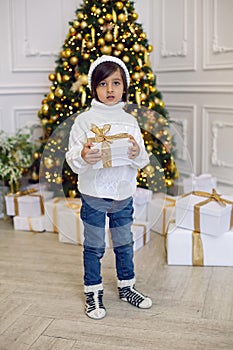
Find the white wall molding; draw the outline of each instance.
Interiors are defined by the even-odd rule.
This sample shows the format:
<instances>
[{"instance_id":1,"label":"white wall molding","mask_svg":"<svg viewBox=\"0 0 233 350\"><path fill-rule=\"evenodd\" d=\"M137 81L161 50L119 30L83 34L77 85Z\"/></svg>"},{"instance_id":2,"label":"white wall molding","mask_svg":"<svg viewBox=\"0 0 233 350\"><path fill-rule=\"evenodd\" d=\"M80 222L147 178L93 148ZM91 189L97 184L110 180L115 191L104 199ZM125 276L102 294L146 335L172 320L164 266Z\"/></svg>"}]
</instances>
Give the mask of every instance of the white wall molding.
<instances>
[{"instance_id":1,"label":"white wall molding","mask_svg":"<svg viewBox=\"0 0 233 350\"><path fill-rule=\"evenodd\" d=\"M174 134L174 139L177 144L176 146L177 150L176 160L179 171L183 174L188 175L191 173L196 173L196 151L195 153L196 145L196 106L188 104L166 104L166 108L168 109L172 121L171 126L171 132L173 136Z\"/></svg>"},{"instance_id":2,"label":"white wall molding","mask_svg":"<svg viewBox=\"0 0 233 350\"><path fill-rule=\"evenodd\" d=\"M188 26L188 21L187 4L187 0L183 0L183 34L182 32L183 39L181 40L180 47L181 48L176 51L170 51L167 49L167 45L166 41L165 32L166 25L165 14L166 9L165 8L165 1L162 2L162 25L161 23L162 31L162 37L161 48L160 52L162 57L164 58L171 57L176 57L180 56L183 57L187 56L187 46L188 34L187 30Z\"/></svg>"},{"instance_id":3,"label":"white wall molding","mask_svg":"<svg viewBox=\"0 0 233 350\"><path fill-rule=\"evenodd\" d=\"M233 83L221 83L217 82L209 83L187 83L183 82L171 83L167 82L169 83L160 83L159 85L159 89L164 92L180 92L201 93L233 93Z\"/></svg>"},{"instance_id":4,"label":"white wall molding","mask_svg":"<svg viewBox=\"0 0 233 350\"><path fill-rule=\"evenodd\" d=\"M35 125L40 125L40 121L38 117L38 106L33 107L31 106L23 106L19 107L13 108L13 114L15 130L14 131L25 126L30 126L28 127Z\"/></svg>"},{"instance_id":5,"label":"white wall molding","mask_svg":"<svg viewBox=\"0 0 233 350\"><path fill-rule=\"evenodd\" d=\"M232 168L233 170L233 162L231 163L229 163L223 160L219 159L218 149L217 147L217 143L219 135L219 129L227 128L231 128L233 129L233 123L229 123L220 121L216 121L212 123L212 134L213 136L212 145L211 164L215 166L222 167ZM233 134L233 130L232 131L232 136Z\"/></svg>"},{"instance_id":6,"label":"white wall molding","mask_svg":"<svg viewBox=\"0 0 233 350\"><path fill-rule=\"evenodd\" d=\"M233 163L232 158L233 140L232 136L233 132L233 107L219 106L203 106L203 121L202 125L203 129L202 152L203 156L202 163L203 172L207 172L212 174L217 177L218 181L227 185L233 185Z\"/></svg>"},{"instance_id":7,"label":"white wall molding","mask_svg":"<svg viewBox=\"0 0 233 350\"><path fill-rule=\"evenodd\" d=\"M39 86L31 85L24 86L16 85L11 85L7 86L0 86L0 96L3 95L32 95L43 94L48 93L49 87L49 85L37 85Z\"/></svg>"},{"instance_id":8,"label":"white wall molding","mask_svg":"<svg viewBox=\"0 0 233 350\"><path fill-rule=\"evenodd\" d=\"M158 32L156 53L155 54L155 64L156 72L181 71L196 71L196 0L191 1L185 0L179 0L175 1L167 0L157 0L158 5L154 7L156 12L158 13L157 20L158 23L154 23L154 31ZM171 30L171 34L169 36L167 29L169 23L171 28L176 28L176 30ZM178 17L180 21L176 21Z\"/></svg>"},{"instance_id":9,"label":"white wall molding","mask_svg":"<svg viewBox=\"0 0 233 350\"><path fill-rule=\"evenodd\" d=\"M207 70L214 69L233 69L233 43L232 36L227 35L228 32L232 33L233 28L232 21L232 16L233 4L231 0L224 4L227 6L222 6L222 1L218 0L203 0L203 20L204 26L203 69ZM227 43L223 43L226 39Z\"/></svg>"}]
</instances>

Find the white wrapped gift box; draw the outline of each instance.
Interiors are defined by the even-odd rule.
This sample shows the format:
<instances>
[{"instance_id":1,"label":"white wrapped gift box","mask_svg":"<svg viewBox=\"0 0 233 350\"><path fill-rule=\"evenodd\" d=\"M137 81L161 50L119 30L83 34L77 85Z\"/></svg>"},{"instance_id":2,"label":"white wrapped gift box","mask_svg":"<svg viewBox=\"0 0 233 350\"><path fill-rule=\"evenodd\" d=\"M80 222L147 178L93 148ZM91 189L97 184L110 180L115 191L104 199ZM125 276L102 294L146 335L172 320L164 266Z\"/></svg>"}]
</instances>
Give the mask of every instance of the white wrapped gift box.
<instances>
[{"instance_id":1,"label":"white wrapped gift box","mask_svg":"<svg viewBox=\"0 0 233 350\"><path fill-rule=\"evenodd\" d=\"M166 195L162 193L158 193L154 194L152 199L149 203L148 208L148 220L150 224L151 230L155 231L155 232L160 234L165 235L165 234L169 221L174 220L175 220L175 209L176 201L178 197L174 197Z\"/></svg>"},{"instance_id":2,"label":"white wrapped gift box","mask_svg":"<svg viewBox=\"0 0 233 350\"><path fill-rule=\"evenodd\" d=\"M44 215L41 215L37 217L28 217L14 216L13 219L13 225L15 230L29 231L36 232L41 232L45 231L45 226Z\"/></svg>"},{"instance_id":3,"label":"white wrapped gift box","mask_svg":"<svg viewBox=\"0 0 233 350\"><path fill-rule=\"evenodd\" d=\"M14 194L8 194L5 196L6 210L7 215L11 216L15 215L25 217L37 217L44 214L44 201L53 197L53 191L45 191L41 192L32 190L34 189L30 189Z\"/></svg>"},{"instance_id":4,"label":"white wrapped gift box","mask_svg":"<svg viewBox=\"0 0 233 350\"><path fill-rule=\"evenodd\" d=\"M45 226L45 230L49 232L59 233L58 232L57 223L58 211L58 207L61 206L61 211L64 206L65 203L81 204L81 199L77 198L55 197L45 202L44 203ZM62 211L61 214L62 216Z\"/></svg>"},{"instance_id":5,"label":"white wrapped gift box","mask_svg":"<svg viewBox=\"0 0 233 350\"><path fill-rule=\"evenodd\" d=\"M191 174L190 177L183 179L183 183L184 193L188 193L192 191L195 191L200 190L198 191L212 192L213 187L215 189L216 189L217 183L217 181L215 177L214 177L210 174L202 174L198 176Z\"/></svg>"},{"instance_id":6,"label":"white wrapped gift box","mask_svg":"<svg viewBox=\"0 0 233 350\"><path fill-rule=\"evenodd\" d=\"M70 199L62 201L58 204L57 209L57 224L58 236L59 242L66 243L74 244L78 244L82 245L84 239L83 232L84 230L82 221L80 218L81 201L78 197L77 199Z\"/></svg>"},{"instance_id":7,"label":"white wrapped gift box","mask_svg":"<svg viewBox=\"0 0 233 350\"><path fill-rule=\"evenodd\" d=\"M212 200L208 203L201 205L209 198L199 195L189 194L184 196L179 197L176 202L176 226L182 227L188 229L197 231L214 236L218 236L230 230L232 217L232 204L226 204L225 206L216 200ZM229 196L228 198L224 197L229 201Z\"/></svg>"},{"instance_id":8,"label":"white wrapped gift box","mask_svg":"<svg viewBox=\"0 0 233 350\"><path fill-rule=\"evenodd\" d=\"M152 191L147 189L141 188L138 187L135 192L133 196L134 217L135 220L139 220L146 221L148 220L148 206L152 198Z\"/></svg>"},{"instance_id":9,"label":"white wrapped gift box","mask_svg":"<svg viewBox=\"0 0 233 350\"><path fill-rule=\"evenodd\" d=\"M141 221L134 221L134 222L131 229L133 234L134 244L134 251L136 251L146 245L150 240L150 226L149 222Z\"/></svg>"},{"instance_id":10,"label":"white wrapped gift box","mask_svg":"<svg viewBox=\"0 0 233 350\"><path fill-rule=\"evenodd\" d=\"M129 142L129 138L123 138L118 140L114 140L106 146L105 146L101 143L94 143L93 149L99 149L102 153L102 159L99 161L94 165L93 164L93 169L99 169L105 167L112 167L121 166L125 165L132 164L132 160L128 158L128 148L130 147L131 143Z\"/></svg>"},{"instance_id":11,"label":"white wrapped gift box","mask_svg":"<svg viewBox=\"0 0 233 350\"><path fill-rule=\"evenodd\" d=\"M194 231L185 229L174 225L170 225L166 238L167 256L167 261L168 265L175 265L220 266L233 266L233 230L228 231L217 237L200 233L199 239L198 236L194 237L195 233Z\"/></svg>"}]
</instances>

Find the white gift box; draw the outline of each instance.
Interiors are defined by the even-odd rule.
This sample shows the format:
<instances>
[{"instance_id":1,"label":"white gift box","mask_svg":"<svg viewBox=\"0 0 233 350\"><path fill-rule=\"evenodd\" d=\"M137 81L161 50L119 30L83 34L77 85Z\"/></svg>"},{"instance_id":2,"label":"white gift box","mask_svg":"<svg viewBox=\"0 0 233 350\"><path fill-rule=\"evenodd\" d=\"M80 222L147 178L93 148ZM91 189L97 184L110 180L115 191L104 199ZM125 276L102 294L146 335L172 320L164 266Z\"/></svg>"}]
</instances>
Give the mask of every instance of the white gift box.
<instances>
[{"instance_id":1,"label":"white gift box","mask_svg":"<svg viewBox=\"0 0 233 350\"><path fill-rule=\"evenodd\" d=\"M75 203L81 203L80 199L74 199L63 197L55 197L51 199L44 202L44 206L45 224L45 230L49 232L53 232L58 233L57 224L58 207L60 204L63 208L65 202L66 203L72 201Z\"/></svg>"},{"instance_id":2,"label":"white gift box","mask_svg":"<svg viewBox=\"0 0 233 350\"><path fill-rule=\"evenodd\" d=\"M190 195L184 196L179 197L176 202L176 226L182 227L190 230L194 230L207 234L214 236L218 236L230 230L231 217L232 205L228 204L224 206L214 200L204 205L200 206L200 213L199 217L200 225L199 229L197 230L196 225L194 218L194 207L207 199L208 198L191 194Z\"/></svg>"},{"instance_id":3,"label":"white gift box","mask_svg":"<svg viewBox=\"0 0 233 350\"><path fill-rule=\"evenodd\" d=\"M152 191L147 189L141 188L137 188L133 196L134 217L135 220L139 220L146 221L148 220L148 206L152 198Z\"/></svg>"},{"instance_id":4,"label":"white gift box","mask_svg":"<svg viewBox=\"0 0 233 350\"><path fill-rule=\"evenodd\" d=\"M150 226L149 222L141 221L134 221L134 222L131 229L133 234L134 244L134 251L136 251L146 245L150 240Z\"/></svg>"},{"instance_id":5,"label":"white gift box","mask_svg":"<svg viewBox=\"0 0 233 350\"><path fill-rule=\"evenodd\" d=\"M168 265L195 265L195 249L193 252L193 231L172 225L169 228L167 235L167 240L166 244L167 248L167 261ZM233 266L233 230L223 233L221 236L217 237L204 234L200 234L202 245L203 266ZM199 254L196 252L197 256Z\"/></svg>"},{"instance_id":6,"label":"white gift box","mask_svg":"<svg viewBox=\"0 0 233 350\"><path fill-rule=\"evenodd\" d=\"M78 244L82 245L84 238L83 233L84 229L82 221L80 218L80 213L81 203L80 199L73 199L66 201L60 202L57 207L57 222L58 236L59 242L66 243L74 244Z\"/></svg>"},{"instance_id":7,"label":"white gift box","mask_svg":"<svg viewBox=\"0 0 233 350\"><path fill-rule=\"evenodd\" d=\"M14 216L13 219L13 225L15 230L19 230L37 232L41 232L45 231L44 216L45 215L41 215L37 217L28 217Z\"/></svg>"},{"instance_id":8,"label":"white gift box","mask_svg":"<svg viewBox=\"0 0 233 350\"><path fill-rule=\"evenodd\" d=\"M175 219L175 209L176 201L178 197L174 197L162 194L163 193L157 193L155 194L154 194L152 199L149 203L148 208L148 220L150 224L152 230L160 234L165 235L166 230L170 221Z\"/></svg>"},{"instance_id":9,"label":"white gift box","mask_svg":"<svg viewBox=\"0 0 233 350\"><path fill-rule=\"evenodd\" d=\"M128 153L128 149L131 145L130 141L129 143L129 138L121 138L123 139L114 140L113 139L111 143L107 143L110 148L110 152L106 151L109 148L104 146L101 142L99 143L94 143L93 149L99 149L102 153L102 160L93 165L93 169L99 169L105 167L112 167L121 166L125 165L132 164L132 160L130 159L129 158ZM110 160L111 166L109 163Z\"/></svg>"},{"instance_id":10,"label":"white gift box","mask_svg":"<svg viewBox=\"0 0 233 350\"><path fill-rule=\"evenodd\" d=\"M42 196L38 193L36 192L29 195L20 196L12 195L8 195L5 197L6 203L6 209L7 215L12 216L17 215L23 217L37 217L43 214L44 213L43 200Z\"/></svg>"},{"instance_id":11,"label":"white gift box","mask_svg":"<svg viewBox=\"0 0 233 350\"><path fill-rule=\"evenodd\" d=\"M25 194L24 196L22 192L18 194L9 194L5 196L6 210L7 215L12 216L16 215L24 217L36 217L44 214L44 201L50 198L52 198L54 192L50 191L45 191L41 192L33 191L33 189L32 189L30 194Z\"/></svg>"},{"instance_id":12,"label":"white gift box","mask_svg":"<svg viewBox=\"0 0 233 350\"><path fill-rule=\"evenodd\" d=\"M194 174L190 174L192 175L188 178L183 179L183 183L184 193L188 193L192 191L195 191L200 190L198 191L212 192L212 189L216 189L216 178L211 176L211 174L202 174L198 176L195 176Z\"/></svg>"}]
</instances>

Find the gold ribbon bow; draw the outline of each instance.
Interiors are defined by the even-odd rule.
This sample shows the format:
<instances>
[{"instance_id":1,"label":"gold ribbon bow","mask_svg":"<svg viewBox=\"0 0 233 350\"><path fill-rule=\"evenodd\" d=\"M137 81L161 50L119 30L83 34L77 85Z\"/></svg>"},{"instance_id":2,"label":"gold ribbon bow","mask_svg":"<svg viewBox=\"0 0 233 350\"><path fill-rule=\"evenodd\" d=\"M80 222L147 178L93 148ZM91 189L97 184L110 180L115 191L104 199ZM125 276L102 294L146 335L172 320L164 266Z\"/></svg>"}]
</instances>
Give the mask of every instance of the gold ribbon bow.
<instances>
[{"instance_id":1,"label":"gold ribbon bow","mask_svg":"<svg viewBox=\"0 0 233 350\"><path fill-rule=\"evenodd\" d=\"M102 143L101 149L103 166L104 168L111 167L112 167L112 165L111 148L109 144L113 142L115 140L123 138L127 138L129 137L128 133L121 133L113 135L106 135L110 130L111 129L111 125L110 124L106 124L101 128L95 125L96 124L91 124L91 129L90 129L95 135L95 137L88 138L88 141L92 142L101 143Z\"/></svg>"}]
</instances>

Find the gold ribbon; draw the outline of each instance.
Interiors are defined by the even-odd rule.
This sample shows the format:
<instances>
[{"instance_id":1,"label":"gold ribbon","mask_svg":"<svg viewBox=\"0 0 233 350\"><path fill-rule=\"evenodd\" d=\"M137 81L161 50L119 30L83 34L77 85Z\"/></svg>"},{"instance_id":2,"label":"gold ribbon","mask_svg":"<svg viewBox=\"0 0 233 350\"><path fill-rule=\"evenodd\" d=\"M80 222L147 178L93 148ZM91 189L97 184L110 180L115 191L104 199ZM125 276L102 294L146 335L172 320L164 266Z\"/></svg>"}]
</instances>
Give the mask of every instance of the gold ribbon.
<instances>
[{"instance_id":1,"label":"gold ribbon","mask_svg":"<svg viewBox=\"0 0 233 350\"><path fill-rule=\"evenodd\" d=\"M204 264L204 260L203 247L200 232L194 231L192 231L192 265L195 266L203 266Z\"/></svg>"},{"instance_id":2,"label":"gold ribbon","mask_svg":"<svg viewBox=\"0 0 233 350\"><path fill-rule=\"evenodd\" d=\"M204 264L204 258L203 247L200 232L192 231L192 265L195 266L203 266ZM164 241L165 255L167 261L167 241L168 229L170 224L175 223L175 219L170 219L167 228L165 232ZM191 231L187 230L187 234Z\"/></svg>"},{"instance_id":3,"label":"gold ribbon","mask_svg":"<svg viewBox=\"0 0 233 350\"><path fill-rule=\"evenodd\" d=\"M171 198L169 198L165 196L164 199L169 202L171 202L171 204L168 204L163 207L163 217L162 230L162 234L165 235L166 231L166 219L167 209L171 207L175 207L176 203L176 200Z\"/></svg>"},{"instance_id":4,"label":"gold ribbon","mask_svg":"<svg viewBox=\"0 0 233 350\"><path fill-rule=\"evenodd\" d=\"M230 201L221 197L221 195L217 193L215 189L213 189L211 194L207 192L201 191L193 191L189 193L182 195L182 197L185 197L191 194L207 198L207 199L201 202L194 205L194 231L199 232L200 232L200 207L205 205L212 201L216 201L219 205L223 206L227 206L225 205L228 204L232 205L231 215L230 224L230 229L233 225L233 201Z\"/></svg>"},{"instance_id":5,"label":"gold ribbon","mask_svg":"<svg viewBox=\"0 0 233 350\"><path fill-rule=\"evenodd\" d=\"M103 167L105 168L112 167L112 163L111 150L110 143L115 140L123 138L129 138L129 137L128 133L121 133L113 135L106 135L110 130L111 129L111 125L110 124L106 124L101 128L95 125L96 124L91 124L91 129L90 129L94 134L95 132L95 137L88 138L88 141L92 142L101 143L102 143L101 149L102 153L102 157Z\"/></svg>"}]
</instances>

